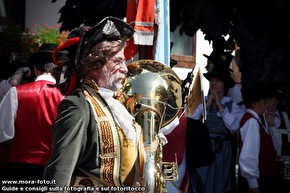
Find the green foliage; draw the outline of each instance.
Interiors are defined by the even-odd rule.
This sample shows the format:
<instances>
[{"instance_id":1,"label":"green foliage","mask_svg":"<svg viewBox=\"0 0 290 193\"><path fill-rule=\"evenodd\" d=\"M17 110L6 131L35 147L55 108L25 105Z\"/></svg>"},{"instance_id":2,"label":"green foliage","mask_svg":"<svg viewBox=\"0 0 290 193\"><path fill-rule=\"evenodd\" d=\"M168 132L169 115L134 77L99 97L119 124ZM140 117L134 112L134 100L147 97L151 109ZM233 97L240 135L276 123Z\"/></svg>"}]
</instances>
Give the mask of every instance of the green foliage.
<instances>
[{"instance_id":1,"label":"green foliage","mask_svg":"<svg viewBox=\"0 0 290 193\"><path fill-rule=\"evenodd\" d=\"M34 28L30 29L30 33L32 36L34 40L34 42L40 46L45 43L49 43L60 44L65 41L67 37L68 31L64 31L60 32L60 29L61 25L59 24L57 24L53 26L51 26L45 23L44 25L40 25L36 24Z\"/></svg>"},{"instance_id":2,"label":"green foliage","mask_svg":"<svg viewBox=\"0 0 290 193\"><path fill-rule=\"evenodd\" d=\"M20 26L10 21L6 18L0 18L0 54L1 60L5 63L10 62L15 60L26 63L31 54L38 50L41 45L45 43L51 43L60 44L66 40L69 31L62 31L61 34L59 29L62 25L58 24L54 26L49 26L48 24L40 25L36 24L34 28L25 30Z\"/></svg>"}]
</instances>

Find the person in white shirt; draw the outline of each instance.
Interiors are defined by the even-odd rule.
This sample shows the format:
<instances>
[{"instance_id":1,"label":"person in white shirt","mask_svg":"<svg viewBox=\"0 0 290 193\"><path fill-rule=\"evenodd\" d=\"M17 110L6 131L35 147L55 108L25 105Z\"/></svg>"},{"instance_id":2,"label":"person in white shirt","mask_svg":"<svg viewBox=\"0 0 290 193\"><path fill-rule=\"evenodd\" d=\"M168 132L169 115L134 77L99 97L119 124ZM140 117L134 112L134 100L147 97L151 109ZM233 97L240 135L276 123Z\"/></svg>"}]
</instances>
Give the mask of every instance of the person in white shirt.
<instances>
[{"instance_id":1,"label":"person in white shirt","mask_svg":"<svg viewBox=\"0 0 290 193\"><path fill-rule=\"evenodd\" d=\"M43 44L38 51L31 55L29 62L34 68L34 73L36 77L35 81L20 85L10 88L0 103L0 142L9 143L10 146L9 155L1 155L8 158L8 163L5 168L3 176L3 180L36 180L41 179L44 167L50 157L51 151L52 138L51 127L53 122L56 118L58 105L64 97L55 85L56 81L52 74L51 74L56 66L53 62L52 54L54 50L58 45L54 44ZM16 184L18 188L23 185Z\"/></svg>"},{"instance_id":2,"label":"person in white shirt","mask_svg":"<svg viewBox=\"0 0 290 193\"><path fill-rule=\"evenodd\" d=\"M204 55L207 59L207 64L205 68L206 68L207 72L212 72L213 68L218 68L228 72L233 76L233 71L230 67L234 57L230 52L225 51L217 48L213 50L209 56L204 54ZM240 85L235 82L231 86L227 91L226 96L230 97L235 103L239 103L243 100L241 90L241 85ZM236 160L237 152L237 137L235 132L232 137L232 149L233 151L232 156L233 154L232 160ZM232 189L236 189L236 173L233 173L231 179L232 177ZM236 167L237 165L236 161L233 161L232 166L232 170L236 171ZM240 107L245 109L244 105L240 105Z\"/></svg>"},{"instance_id":3,"label":"person in white shirt","mask_svg":"<svg viewBox=\"0 0 290 193\"><path fill-rule=\"evenodd\" d=\"M280 188L279 192L282 193L290 189L290 185L289 181L290 177L290 169L289 171L290 165L290 124L288 114L287 112L283 110L280 104L286 96L284 92L280 89L278 85L274 83L270 83L271 85L268 90L271 96L268 100L269 101L266 114L265 112L263 116L265 125L272 137L276 153L276 158L278 169L279 188Z\"/></svg>"},{"instance_id":4,"label":"person in white shirt","mask_svg":"<svg viewBox=\"0 0 290 193\"><path fill-rule=\"evenodd\" d=\"M244 113L244 109L235 103L230 97L226 96L227 90L232 87L235 82L231 77L229 71L226 71L220 68L215 68L210 72L203 75L210 81L209 94L206 99L206 117L203 117L205 121L204 122L209 130L209 134L215 154L215 158L212 164L201 167L195 169L202 180L206 193L223 193L231 189L232 189L231 182L231 178L234 171L232 167L233 161L232 137L237 131L239 127L239 123ZM199 104L197 108L191 117L196 120L201 120L205 110L203 104ZM191 192L195 192L197 188L192 184L192 188Z\"/></svg>"},{"instance_id":5,"label":"person in white shirt","mask_svg":"<svg viewBox=\"0 0 290 193\"><path fill-rule=\"evenodd\" d=\"M262 121L260 117L266 112L269 98L268 85L264 83L256 83L250 86L242 88L243 103L247 109L240 123L240 127L238 135L239 153L239 168L240 174L238 182L238 186L239 190L251 193L270 193L277 192L277 184L276 155L272 139L272 138L267 128L263 126Z\"/></svg>"},{"instance_id":6,"label":"person in white shirt","mask_svg":"<svg viewBox=\"0 0 290 193\"><path fill-rule=\"evenodd\" d=\"M286 161L290 162L290 143L288 139L289 139L290 139L290 129L289 118L287 112L280 109L279 108L280 101L281 101L285 94L281 91L277 85L273 83L273 84L268 90L271 96L270 96L267 110L264 114L263 116L265 124L265 125L269 130L273 138L274 145L277 155L277 160ZM283 141L283 138L287 139L286 141ZM289 147L284 147L284 146L288 146ZM282 147L283 144L283 149Z\"/></svg>"}]
</instances>

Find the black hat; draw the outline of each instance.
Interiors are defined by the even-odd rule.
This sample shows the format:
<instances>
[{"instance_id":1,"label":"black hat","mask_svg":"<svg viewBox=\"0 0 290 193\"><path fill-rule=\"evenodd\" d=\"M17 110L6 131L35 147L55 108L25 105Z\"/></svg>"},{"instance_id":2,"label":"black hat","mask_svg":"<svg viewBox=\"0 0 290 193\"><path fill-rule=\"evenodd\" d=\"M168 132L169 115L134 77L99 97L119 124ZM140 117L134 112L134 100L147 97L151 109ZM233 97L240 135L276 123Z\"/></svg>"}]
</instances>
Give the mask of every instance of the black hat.
<instances>
[{"instance_id":1,"label":"black hat","mask_svg":"<svg viewBox=\"0 0 290 193\"><path fill-rule=\"evenodd\" d=\"M133 35L134 33L134 29L128 24L124 21L118 18L109 16L105 18L95 25L91 27L91 29L85 32L81 38L78 48L76 58L76 63L78 64L81 59L86 56L92 47L96 44L102 41L106 40L110 41L119 40L126 41L130 39Z\"/></svg>"},{"instance_id":2,"label":"black hat","mask_svg":"<svg viewBox=\"0 0 290 193\"><path fill-rule=\"evenodd\" d=\"M70 62L67 70L66 77L71 75L80 65L79 61L86 56L92 47L96 44L104 40L108 40L110 41L117 40L121 40L125 41L133 36L134 30L131 26L121 19L109 16L105 18L95 25L91 27L87 26L82 26L71 31L69 35L67 40L56 49L57 52L62 51L67 51L67 56L70 60ZM59 65L64 65L59 62L57 57L54 55L54 61Z\"/></svg>"},{"instance_id":3,"label":"black hat","mask_svg":"<svg viewBox=\"0 0 290 193\"><path fill-rule=\"evenodd\" d=\"M85 26L80 27L74 30L68 35L68 39L55 50L54 59L57 65L68 65L65 75L65 78L71 77L70 79L69 88L66 94L70 94L75 87L77 79L75 71L79 67L81 59L85 57L94 45L102 41L106 40L110 41L119 40L125 41L130 39L133 36L134 30L131 26L121 19L109 16L105 18L95 25L91 27ZM65 55L69 58L69 62L62 63L62 61L58 61L58 59L55 54L60 51L66 51Z\"/></svg>"},{"instance_id":4,"label":"black hat","mask_svg":"<svg viewBox=\"0 0 290 193\"><path fill-rule=\"evenodd\" d=\"M203 74L205 78L209 80L209 82L211 78L216 78L220 80L224 83L224 87L227 89L231 88L236 84L234 80L233 80L231 76L230 70L231 69L227 68L214 67L212 71L213 72L210 72Z\"/></svg>"},{"instance_id":5,"label":"black hat","mask_svg":"<svg viewBox=\"0 0 290 193\"><path fill-rule=\"evenodd\" d=\"M264 82L259 82L255 83L250 86L246 87L242 87L241 91L242 93L243 101L239 102L238 105L244 104L246 107L250 106L251 103L261 101L259 100L265 99L271 97L272 93L273 92L269 92L269 84L268 84Z\"/></svg>"},{"instance_id":6,"label":"black hat","mask_svg":"<svg viewBox=\"0 0 290 193\"><path fill-rule=\"evenodd\" d=\"M69 65L65 73L64 77L70 76L77 68L77 66L75 58L79 42L80 42L80 38L84 35L83 34L91 29L89 26L82 26L77 28L76 28L69 33L66 41L60 45L56 48L53 54L53 57L55 64L62 66L63 65ZM63 55L59 53L63 53L69 60L69 63L66 62L68 61L61 61L61 59L59 57ZM66 64L63 63L65 62Z\"/></svg>"},{"instance_id":7,"label":"black hat","mask_svg":"<svg viewBox=\"0 0 290 193\"><path fill-rule=\"evenodd\" d=\"M229 67L234 56L229 52L226 52L222 50L216 49L214 49L209 56L204 54L203 55L208 59L212 61L215 66Z\"/></svg>"},{"instance_id":8,"label":"black hat","mask_svg":"<svg viewBox=\"0 0 290 193\"><path fill-rule=\"evenodd\" d=\"M74 29L69 33L67 38L69 39L77 37L81 37L85 32L91 29L91 27L87 26L81 26L79 27Z\"/></svg>"},{"instance_id":9,"label":"black hat","mask_svg":"<svg viewBox=\"0 0 290 193\"><path fill-rule=\"evenodd\" d=\"M274 97L280 100L285 99L286 95L284 91L282 90L278 84L273 82L266 83L268 84L268 89L269 95L270 97Z\"/></svg>"},{"instance_id":10,"label":"black hat","mask_svg":"<svg viewBox=\"0 0 290 193\"><path fill-rule=\"evenodd\" d=\"M51 62L53 63L53 59L52 55L53 51L57 48L58 45L57 44L47 43L48 44L44 44L40 47L39 48L37 52L33 53L30 57L28 61L29 64L38 67L36 68L43 72L45 71L44 69L44 65Z\"/></svg>"}]
</instances>

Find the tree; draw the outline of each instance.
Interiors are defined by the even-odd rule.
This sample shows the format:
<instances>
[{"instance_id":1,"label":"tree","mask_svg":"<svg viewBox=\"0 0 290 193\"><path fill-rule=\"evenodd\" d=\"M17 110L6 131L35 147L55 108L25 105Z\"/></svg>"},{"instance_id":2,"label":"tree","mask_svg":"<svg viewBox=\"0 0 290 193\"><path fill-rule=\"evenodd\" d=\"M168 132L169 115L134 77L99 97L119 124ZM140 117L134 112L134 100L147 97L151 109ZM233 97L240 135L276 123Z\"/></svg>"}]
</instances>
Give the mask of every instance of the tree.
<instances>
[{"instance_id":1,"label":"tree","mask_svg":"<svg viewBox=\"0 0 290 193\"><path fill-rule=\"evenodd\" d=\"M273 80L276 82L289 83L287 75L282 73L288 73L289 63L289 34L290 30L289 21L290 6L289 1L285 0L277 1L266 1L259 4L257 0L248 1L240 0L233 1L229 0L223 0L219 1L213 0L182 0L183 2L172 0L170 6L175 8L171 10L171 16L176 21L171 23L173 30L178 25L182 26L180 33L184 33L191 36L199 29L204 33L207 40L212 41L214 49L221 47L225 49L233 49L233 43L236 43L240 48L240 54L242 66L241 70L242 74L242 84L249 84L255 81L260 80L264 81ZM177 4L181 4L184 6L177 10ZM230 37L228 41L223 37L227 35Z\"/></svg>"},{"instance_id":2,"label":"tree","mask_svg":"<svg viewBox=\"0 0 290 193\"><path fill-rule=\"evenodd\" d=\"M236 44L240 49L240 60L242 65L240 69L242 73L242 85L248 85L256 81L273 81L281 85L289 96L290 78L288 74L290 67L290 38L290 1L286 0L270 0L266 1L250 0L170 0L170 21L171 31L174 31L180 25L180 34L184 33L189 36L193 36L199 29L205 34L205 39L212 43L214 49L220 49L233 50ZM60 11L61 15L60 22L62 22L64 29L71 29L78 26L82 23L87 24L91 24L103 17L107 15L112 15L121 18L125 17L126 9L126 1L110 0L84 0L80 1L76 0L67 0L66 4ZM229 39L224 38L228 35Z\"/></svg>"},{"instance_id":3,"label":"tree","mask_svg":"<svg viewBox=\"0 0 290 193\"><path fill-rule=\"evenodd\" d=\"M61 8L59 12L61 15L59 21L62 25L61 30L71 30L82 25L86 25L90 26L96 23L106 16L114 16L118 18L124 18L126 14L126 10L127 0L66 0L65 5ZM53 3L58 0L52 0Z\"/></svg>"}]
</instances>

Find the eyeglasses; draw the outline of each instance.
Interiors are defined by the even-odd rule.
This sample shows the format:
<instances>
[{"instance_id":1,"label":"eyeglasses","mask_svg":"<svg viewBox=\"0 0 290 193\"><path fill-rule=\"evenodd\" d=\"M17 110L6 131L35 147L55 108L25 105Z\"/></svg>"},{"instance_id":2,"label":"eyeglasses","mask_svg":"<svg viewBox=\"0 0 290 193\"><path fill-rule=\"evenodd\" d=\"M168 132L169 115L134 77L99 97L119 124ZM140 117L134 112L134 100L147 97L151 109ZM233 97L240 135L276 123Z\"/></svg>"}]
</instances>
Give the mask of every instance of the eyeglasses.
<instances>
[{"instance_id":1,"label":"eyeglasses","mask_svg":"<svg viewBox=\"0 0 290 193\"><path fill-rule=\"evenodd\" d=\"M124 58L118 57L114 57L116 58L111 58L109 61L113 63L115 66L118 65L124 64L126 61L126 59Z\"/></svg>"}]
</instances>

